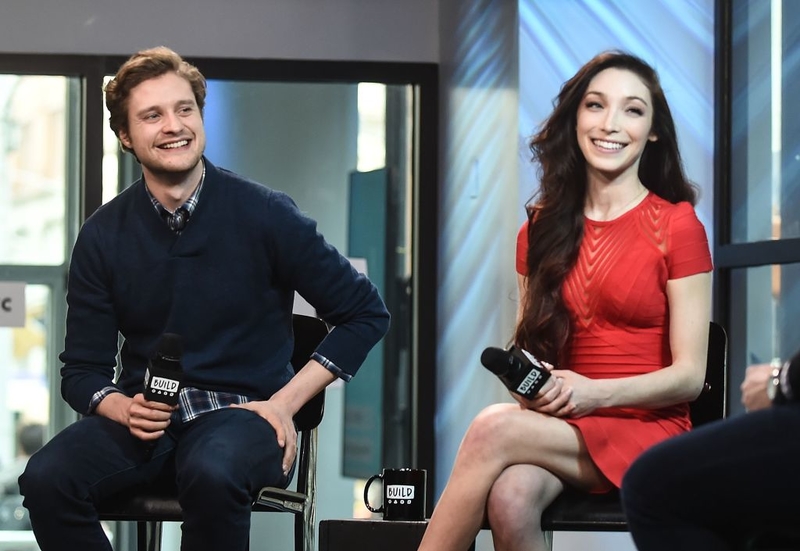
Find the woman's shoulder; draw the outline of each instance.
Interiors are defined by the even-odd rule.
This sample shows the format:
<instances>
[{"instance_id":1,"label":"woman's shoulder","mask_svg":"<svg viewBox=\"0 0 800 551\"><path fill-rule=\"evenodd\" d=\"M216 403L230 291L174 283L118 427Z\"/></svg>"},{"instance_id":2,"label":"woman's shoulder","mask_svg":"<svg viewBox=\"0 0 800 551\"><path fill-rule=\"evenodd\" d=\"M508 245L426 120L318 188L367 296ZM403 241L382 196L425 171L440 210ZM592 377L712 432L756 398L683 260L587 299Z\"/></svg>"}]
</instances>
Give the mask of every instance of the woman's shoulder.
<instances>
[{"instance_id":1,"label":"woman's shoulder","mask_svg":"<svg viewBox=\"0 0 800 551\"><path fill-rule=\"evenodd\" d=\"M677 224L681 226L700 224L694 207L689 201L681 201L673 203L651 192L649 202L651 208L649 209L653 214L654 219L661 219L665 223L672 225Z\"/></svg>"}]
</instances>

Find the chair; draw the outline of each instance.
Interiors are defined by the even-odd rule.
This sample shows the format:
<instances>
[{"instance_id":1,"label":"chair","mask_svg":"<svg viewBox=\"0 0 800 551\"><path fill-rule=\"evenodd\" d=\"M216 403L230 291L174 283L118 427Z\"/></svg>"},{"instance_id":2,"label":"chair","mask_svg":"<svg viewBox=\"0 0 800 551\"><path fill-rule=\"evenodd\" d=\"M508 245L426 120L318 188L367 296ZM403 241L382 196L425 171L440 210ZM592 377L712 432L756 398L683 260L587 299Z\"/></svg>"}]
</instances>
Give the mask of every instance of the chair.
<instances>
[{"instance_id":1,"label":"chair","mask_svg":"<svg viewBox=\"0 0 800 551\"><path fill-rule=\"evenodd\" d=\"M561 494L544 512L542 518L542 526L549 542L552 542L552 532L559 531L608 532L627 531L627 525L617 490L604 494L590 494L568 489ZM724 417L726 406L727 336L723 326L711 321L710 328L705 384L700 396L690 405L692 422L696 426Z\"/></svg>"},{"instance_id":2,"label":"chair","mask_svg":"<svg viewBox=\"0 0 800 551\"><path fill-rule=\"evenodd\" d=\"M271 487L262 488L253 504L253 511L279 511L294 513L294 531L295 551L314 551L314 539L317 448L317 430L323 416L324 406L324 390L302 407L294 417L298 432L297 482L295 491ZM111 497L98 505L99 520L114 521L137 521L137 547L139 551L158 551L161 545L162 522L182 522L182 512L176 495L167 493L162 488L140 487ZM295 344L291 362L296 372L301 369L328 332L326 324L319 319L294 313L293 324Z\"/></svg>"}]
</instances>

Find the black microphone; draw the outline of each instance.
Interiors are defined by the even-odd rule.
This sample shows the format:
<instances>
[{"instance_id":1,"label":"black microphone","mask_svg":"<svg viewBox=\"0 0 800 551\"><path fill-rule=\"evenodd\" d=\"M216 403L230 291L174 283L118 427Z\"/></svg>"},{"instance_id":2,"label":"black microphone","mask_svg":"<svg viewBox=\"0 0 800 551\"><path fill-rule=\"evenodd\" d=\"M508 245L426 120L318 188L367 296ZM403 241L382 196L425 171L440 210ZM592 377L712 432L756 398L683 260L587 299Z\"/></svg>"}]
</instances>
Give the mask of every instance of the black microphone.
<instances>
[{"instance_id":1,"label":"black microphone","mask_svg":"<svg viewBox=\"0 0 800 551\"><path fill-rule=\"evenodd\" d=\"M539 392L551 375L549 371L541 362L528 352L513 346L509 350L493 347L486 348L481 355L481 362L486 368L499 377L508 389L528 399L533 399Z\"/></svg>"},{"instance_id":2,"label":"black microphone","mask_svg":"<svg viewBox=\"0 0 800 551\"><path fill-rule=\"evenodd\" d=\"M149 401L155 401L170 405L177 405L179 392L183 378L183 372L181 361L183 350L183 341L181 336L173 333L163 333L155 354L148 364L144 379L144 398Z\"/></svg>"},{"instance_id":3,"label":"black microphone","mask_svg":"<svg viewBox=\"0 0 800 551\"><path fill-rule=\"evenodd\" d=\"M149 361L144 380L144 398L149 401L154 401L174 406L178 403L179 393L183 377L183 372L181 361L183 350L183 341L181 336L173 333L163 333L154 357ZM146 441L145 454L148 461L152 456L157 440Z\"/></svg>"}]
</instances>

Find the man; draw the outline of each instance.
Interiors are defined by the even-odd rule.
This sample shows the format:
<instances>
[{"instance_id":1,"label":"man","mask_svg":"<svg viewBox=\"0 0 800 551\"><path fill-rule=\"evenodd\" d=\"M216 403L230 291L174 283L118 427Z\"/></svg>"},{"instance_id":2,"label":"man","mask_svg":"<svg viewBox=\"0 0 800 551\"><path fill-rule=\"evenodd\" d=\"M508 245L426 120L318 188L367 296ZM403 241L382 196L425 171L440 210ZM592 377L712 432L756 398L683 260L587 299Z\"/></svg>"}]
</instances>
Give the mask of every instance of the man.
<instances>
[{"instance_id":1,"label":"man","mask_svg":"<svg viewBox=\"0 0 800 551\"><path fill-rule=\"evenodd\" d=\"M744 381L741 386L743 403L748 413L709 424L664 442L645 452L631 467L623 480L622 491L623 504L634 541L640 551L730 551L743 548L742 544L754 533L768 535L776 529L795 528L800 512L800 437L800 354L782 366L758 365L748 367Z\"/></svg>"},{"instance_id":2,"label":"man","mask_svg":"<svg viewBox=\"0 0 800 551\"><path fill-rule=\"evenodd\" d=\"M61 549L111 550L99 524L94 504L103 497L141 483L174 478L184 515L182 550L245 550L249 536L250 508L255 491L266 485L287 485L295 458L296 436L292 418L303 404L338 377L349 380L388 327L389 315L374 286L320 236L311 220L286 196L215 166L202 156L206 142L202 115L206 92L205 80L198 70L163 46L134 54L105 88L111 126L124 149L136 155L144 176L91 216L82 227L73 252L69 275L67 331L62 359L62 396L84 418L63 431L32 457L19 482L41 551ZM182 335L184 380L178 407L143 399L144 372L164 332ZM334 327L301 372L294 376L289 363L292 351L291 312L295 289ZM113 383L119 335L125 340L120 350L121 374Z\"/></svg>"}]
</instances>

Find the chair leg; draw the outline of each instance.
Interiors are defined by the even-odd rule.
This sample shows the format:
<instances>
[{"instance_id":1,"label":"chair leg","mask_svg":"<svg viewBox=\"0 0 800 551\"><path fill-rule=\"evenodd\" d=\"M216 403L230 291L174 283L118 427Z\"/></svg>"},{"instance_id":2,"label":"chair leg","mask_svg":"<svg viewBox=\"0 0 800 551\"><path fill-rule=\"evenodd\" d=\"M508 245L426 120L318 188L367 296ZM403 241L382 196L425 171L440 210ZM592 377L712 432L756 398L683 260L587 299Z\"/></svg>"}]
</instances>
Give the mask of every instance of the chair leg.
<instances>
[{"instance_id":1,"label":"chair leg","mask_svg":"<svg viewBox=\"0 0 800 551\"><path fill-rule=\"evenodd\" d=\"M148 551L148 523L145 521L141 521L136 523L137 529L137 551Z\"/></svg>"},{"instance_id":2,"label":"chair leg","mask_svg":"<svg viewBox=\"0 0 800 551\"><path fill-rule=\"evenodd\" d=\"M160 551L161 547L162 533L162 523L158 521L139 521L137 524L137 547L138 551Z\"/></svg>"},{"instance_id":3,"label":"chair leg","mask_svg":"<svg viewBox=\"0 0 800 551\"><path fill-rule=\"evenodd\" d=\"M300 468L308 474L304 484L298 484L298 491L307 495L302 512L295 514L295 551L315 551L315 529L316 509L315 505L316 493L316 474L318 435L318 431L315 427L304 436L309 439L308 453L306 457L301 457L301 463ZM306 467L311 464L311 468Z\"/></svg>"},{"instance_id":4,"label":"chair leg","mask_svg":"<svg viewBox=\"0 0 800 551\"><path fill-rule=\"evenodd\" d=\"M315 513L313 500L309 499L306 503L303 512L295 515L295 551L314 551L315 534L314 533Z\"/></svg>"},{"instance_id":5,"label":"chair leg","mask_svg":"<svg viewBox=\"0 0 800 551\"><path fill-rule=\"evenodd\" d=\"M553 547L553 532L551 531L544 531L543 533L546 545L548 549L552 551Z\"/></svg>"}]
</instances>

